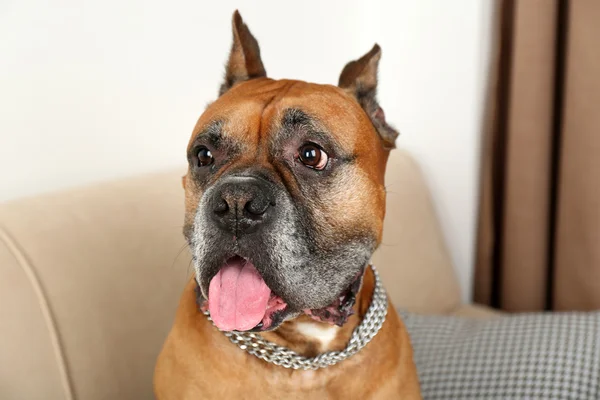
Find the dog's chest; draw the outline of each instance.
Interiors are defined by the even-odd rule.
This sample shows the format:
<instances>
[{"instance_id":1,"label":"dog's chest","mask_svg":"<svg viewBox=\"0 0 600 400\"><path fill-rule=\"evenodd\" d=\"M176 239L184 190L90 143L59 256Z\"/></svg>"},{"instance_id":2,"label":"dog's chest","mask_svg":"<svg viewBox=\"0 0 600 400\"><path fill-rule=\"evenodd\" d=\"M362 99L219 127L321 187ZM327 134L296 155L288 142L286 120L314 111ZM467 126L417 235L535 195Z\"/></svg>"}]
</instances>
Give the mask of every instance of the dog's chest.
<instances>
[{"instance_id":1,"label":"dog's chest","mask_svg":"<svg viewBox=\"0 0 600 400\"><path fill-rule=\"evenodd\" d=\"M289 393L312 391L323 389L327 381L323 377L323 371L318 372L309 370L307 371L302 371L298 370L290 373L276 373L268 375L266 379L269 385L276 390L282 390Z\"/></svg>"},{"instance_id":2,"label":"dog's chest","mask_svg":"<svg viewBox=\"0 0 600 400\"><path fill-rule=\"evenodd\" d=\"M339 327L332 325L332 326L310 322L297 322L295 326L298 333L317 345L321 351L326 351L337 336L339 332Z\"/></svg>"}]
</instances>

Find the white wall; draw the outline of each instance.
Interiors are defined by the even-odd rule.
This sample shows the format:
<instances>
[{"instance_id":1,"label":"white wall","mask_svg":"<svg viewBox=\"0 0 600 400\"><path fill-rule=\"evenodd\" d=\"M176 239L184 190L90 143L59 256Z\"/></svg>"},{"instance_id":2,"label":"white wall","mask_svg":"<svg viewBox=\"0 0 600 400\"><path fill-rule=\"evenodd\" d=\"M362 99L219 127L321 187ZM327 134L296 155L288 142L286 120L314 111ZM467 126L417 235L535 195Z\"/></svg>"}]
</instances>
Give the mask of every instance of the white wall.
<instances>
[{"instance_id":1,"label":"white wall","mask_svg":"<svg viewBox=\"0 0 600 400\"><path fill-rule=\"evenodd\" d=\"M382 46L380 101L390 121L394 122L401 132L397 144L409 149L419 162L428 181L457 272L465 301L471 299L476 228L479 173L480 139L484 106L484 97L490 57L492 1L476 0L445 1L422 0L418 1L380 2L376 10L370 9L367 36L374 35ZM389 4L397 4L390 9Z\"/></svg>"},{"instance_id":2,"label":"white wall","mask_svg":"<svg viewBox=\"0 0 600 400\"><path fill-rule=\"evenodd\" d=\"M422 164L433 193L463 286L465 299L469 297L475 220L478 137L481 113L491 0L434 1L320 1L290 2L276 1L162 1L134 0L112 1L69 0L50 2L39 0L5 0L0 3L0 201L86 183L182 165L188 136L204 105L215 97L231 40L230 19L232 11L238 7L262 46L263 59L270 77L286 77L334 84L344 63L365 53L377 41L383 46L380 98L389 120L403 133L397 144L410 149Z\"/></svg>"}]
</instances>

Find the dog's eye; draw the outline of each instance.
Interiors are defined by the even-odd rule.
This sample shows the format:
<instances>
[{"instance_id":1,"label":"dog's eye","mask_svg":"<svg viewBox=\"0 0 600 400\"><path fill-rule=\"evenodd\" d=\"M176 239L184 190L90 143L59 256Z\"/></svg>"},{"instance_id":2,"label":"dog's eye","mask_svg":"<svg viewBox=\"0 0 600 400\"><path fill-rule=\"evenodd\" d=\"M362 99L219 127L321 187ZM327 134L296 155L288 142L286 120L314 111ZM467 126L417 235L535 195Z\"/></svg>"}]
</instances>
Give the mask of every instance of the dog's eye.
<instances>
[{"instance_id":1,"label":"dog's eye","mask_svg":"<svg viewBox=\"0 0 600 400\"><path fill-rule=\"evenodd\" d=\"M306 166L313 169L319 170L323 170L327 165L329 158L326 152L317 145L313 143L307 143L300 148L298 157L300 161Z\"/></svg>"},{"instance_id":2,"label":"dog's eye","mask_svg":"<svg viewBox=\"0 0 600 400\"><path fill-rule=\"evenodd\" d=\"M197 154L198 166L200 167L207 166L213 163L214 159L214 158L211 151L206 147L202 146L198 148Z\"/></svg>"}]
</instances>

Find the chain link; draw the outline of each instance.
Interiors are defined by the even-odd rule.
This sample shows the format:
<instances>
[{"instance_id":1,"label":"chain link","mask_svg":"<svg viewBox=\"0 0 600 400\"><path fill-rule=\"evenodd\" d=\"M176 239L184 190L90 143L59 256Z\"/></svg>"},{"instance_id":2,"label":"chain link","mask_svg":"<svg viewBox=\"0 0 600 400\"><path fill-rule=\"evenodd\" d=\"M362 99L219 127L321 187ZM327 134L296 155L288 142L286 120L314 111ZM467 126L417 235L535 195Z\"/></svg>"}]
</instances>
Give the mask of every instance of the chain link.
<instances>
[{"instance_id":1,"label":"chain link","mask_svg":"<svg viewBox=\"0 0 600 400\"><path fill-rule=\"evenodd\" d=\"M388 305L386 292L383 286L379 275L375 267L371 266L375 279L375 285L370 305L363 319L353 332L349 342L344 350L324 353L312 358L302 356L291 350L264 339L259 334L231 331L222 331L229 340L243 350L267 362L287 368L307 370L315 370L334 365L356 354L370 342L380 330L386 318ZM205 314L211 322L210 314L207 310Z\"/></svg>"}]
</instances>

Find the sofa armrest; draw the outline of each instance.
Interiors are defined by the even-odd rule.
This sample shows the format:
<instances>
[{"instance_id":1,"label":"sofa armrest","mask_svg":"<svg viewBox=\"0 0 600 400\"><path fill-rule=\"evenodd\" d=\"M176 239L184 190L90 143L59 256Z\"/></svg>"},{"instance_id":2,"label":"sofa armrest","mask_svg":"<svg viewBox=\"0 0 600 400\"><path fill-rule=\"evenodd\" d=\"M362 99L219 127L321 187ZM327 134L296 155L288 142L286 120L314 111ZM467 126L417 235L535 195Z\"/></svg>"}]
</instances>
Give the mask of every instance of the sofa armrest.
<instances>
[{"instance_id":1,"label":"sofa armrest","mask_svg":"<svg viewBox=\"0 0 600 400\"><path fill-rule=\"evenodd\" d=\"M3 328L0 332L0 396L4 399L70 399L70 392L76 398L91 400L111 398L152 398L152 377L155 360L172 323L180 293L192 272L188 250L181 231L184 213L183 191L180 181L185 168L179 170L148 175L12 202L0 206L0 318ZM373 259L395 304L411 311L433 313L449 312L459 306L460 296L454 273L425 184L418 168L406 151L396 150L391 153L386 181L388 196L383 242Z\"/></svg>"},{"instance_id":2,"label":"sofa armrest","mask_svg":"<svg viewBox=\"0 0 600 400\"><path fill-rule=\"evenodd\" d=\"M186 245L181 232L183 220L183 191L180 184L183 169L106 183L60 193L16 201L0 206L0 275L0 339L0 398L5 399L70 399L69 390L78 399L153 399L152 378L155 361L172 323L180 294L191 273Z\"/></svg>"}]
</instances>

